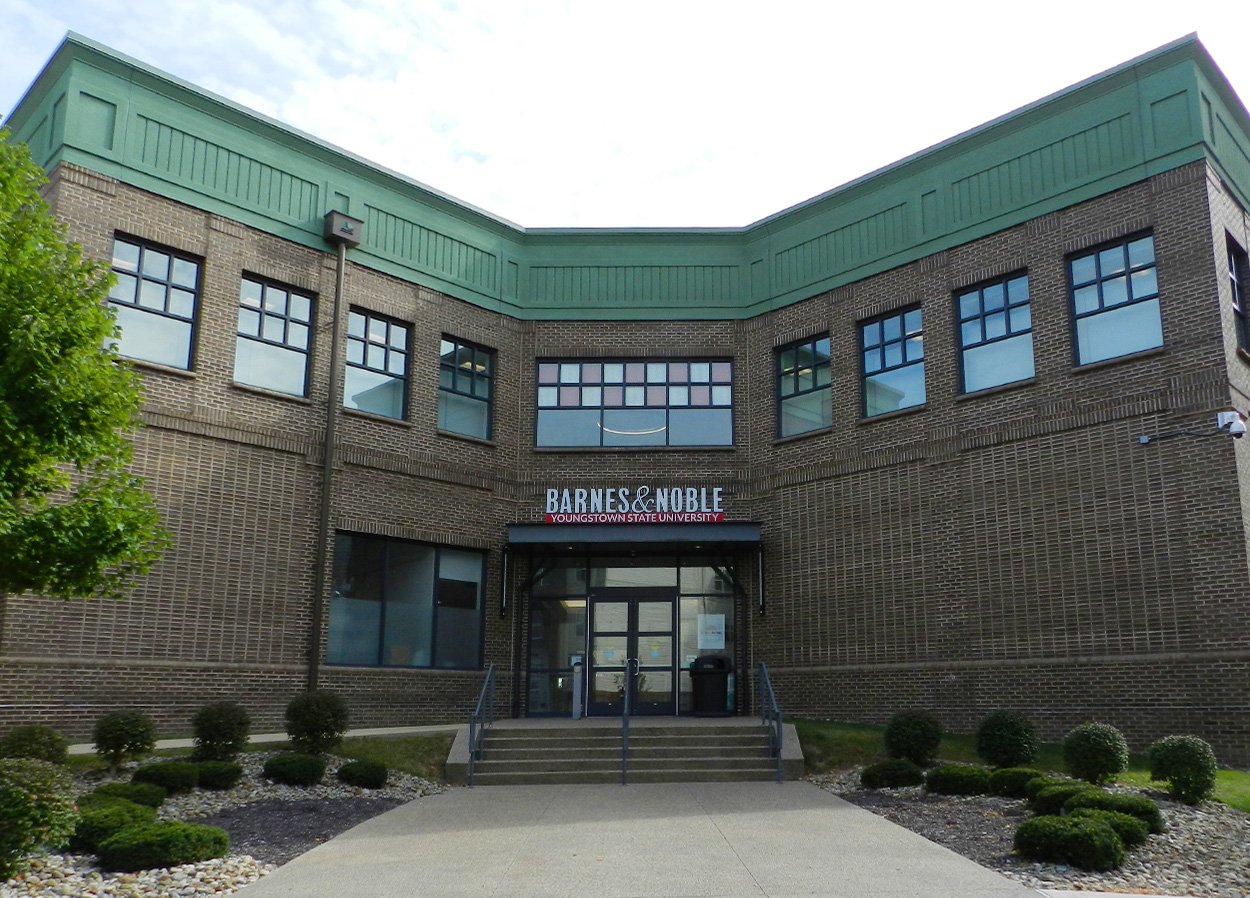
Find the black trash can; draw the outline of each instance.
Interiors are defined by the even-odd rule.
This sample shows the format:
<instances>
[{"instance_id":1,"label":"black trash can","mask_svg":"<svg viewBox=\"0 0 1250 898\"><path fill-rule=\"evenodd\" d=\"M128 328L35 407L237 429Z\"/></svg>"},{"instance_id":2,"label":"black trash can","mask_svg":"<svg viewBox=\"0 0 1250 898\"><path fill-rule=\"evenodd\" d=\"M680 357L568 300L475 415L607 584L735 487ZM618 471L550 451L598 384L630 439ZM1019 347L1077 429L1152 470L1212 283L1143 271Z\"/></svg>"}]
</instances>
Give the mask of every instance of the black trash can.
<instances>
[{"instance_id":1,"label":"black trash can","mask_svg":"<svg viewBox=\"0 0 1250 898\"><path fill-rule=\"evenodd\" d=\"M730 658L723 655L706 655L698 658L690 664L690 673L692 681L692 703L694 716L703 717L730 716L727 708L728 696L728 680L731 670Z\"/></svg>"}]
</instances>

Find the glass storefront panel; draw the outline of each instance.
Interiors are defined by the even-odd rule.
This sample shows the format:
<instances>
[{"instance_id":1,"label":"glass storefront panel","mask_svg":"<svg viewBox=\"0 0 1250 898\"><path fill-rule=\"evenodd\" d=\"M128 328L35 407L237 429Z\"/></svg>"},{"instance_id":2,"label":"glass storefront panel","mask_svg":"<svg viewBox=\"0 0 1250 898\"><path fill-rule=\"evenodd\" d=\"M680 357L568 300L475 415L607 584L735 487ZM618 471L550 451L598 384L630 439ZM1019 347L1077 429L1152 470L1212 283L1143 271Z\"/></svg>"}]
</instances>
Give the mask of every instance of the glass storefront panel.
<instances>
[{"instance_id":1,"label":"glass storefront panel","mask_svg":"<svg viewBox=\"0 0 1250 898\"><path fill-rule=\"evenodd\" d=\"M571 715L573 704L573 673L569 671L556 673L542 672L531 673L529 679L529 697L528 708L530 714L548 714Z\"/></svg>"},{"instance_id":2,"label":"glass storefront panel","mask_svg":"<svg viewBox=\"0 0 1250 898\"><path fill-rule=\"evenodd\" d=\"M583 598L534 602L531 612L530 627L530 668L536 671L571 670L575 658L583 656L586 649L586 602Z\"/></svg>"}]
</instances>

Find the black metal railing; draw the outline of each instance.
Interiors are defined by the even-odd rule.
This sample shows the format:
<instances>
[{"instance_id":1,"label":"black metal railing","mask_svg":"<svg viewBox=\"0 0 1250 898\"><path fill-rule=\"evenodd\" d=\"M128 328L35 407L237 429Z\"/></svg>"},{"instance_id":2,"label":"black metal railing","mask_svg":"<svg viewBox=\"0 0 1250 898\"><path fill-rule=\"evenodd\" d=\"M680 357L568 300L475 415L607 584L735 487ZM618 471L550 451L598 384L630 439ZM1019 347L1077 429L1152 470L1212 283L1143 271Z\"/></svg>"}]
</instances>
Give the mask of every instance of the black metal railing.
<instances>
[{"instance_id":1,"label":"black metal railing","mask_svg":"<svg viewBox=\"0 0 1250 898\"><path fill-rule=\"evenodd\" d=\"M621 785L626 785L628 781L628 763L630 720L631 716L633 684L636 668L638 663L636 659L627 659L625 668L622 722Z\"/></svg>"},{"instance_id":2,"label":"black metal railing","mask_svg":"<svg viewBox=\"0 0 1250 898\"><path fill-rule=\"evenodd\" d=\"M470 718L469 729L468 786L473 785L476 760L481 760L482 748L487 729L495 720L496 698L496 684L495 667L492 662L487 668L485 679L474 711Z\"/></svg>"},{"instance_id":3,"label":"black metal railing","mask_svg":"<svg viewBox=\"0 0 1250 898\"><path fill-rule=\"evenodd\" d=\"M770 754L774 757L776 765L776 780L779 784L782 780L782 713L776 698L769 674L765 663L761 661L757 678L758 704L762 723L767 729Z\"/></svg>"}]
</instances>

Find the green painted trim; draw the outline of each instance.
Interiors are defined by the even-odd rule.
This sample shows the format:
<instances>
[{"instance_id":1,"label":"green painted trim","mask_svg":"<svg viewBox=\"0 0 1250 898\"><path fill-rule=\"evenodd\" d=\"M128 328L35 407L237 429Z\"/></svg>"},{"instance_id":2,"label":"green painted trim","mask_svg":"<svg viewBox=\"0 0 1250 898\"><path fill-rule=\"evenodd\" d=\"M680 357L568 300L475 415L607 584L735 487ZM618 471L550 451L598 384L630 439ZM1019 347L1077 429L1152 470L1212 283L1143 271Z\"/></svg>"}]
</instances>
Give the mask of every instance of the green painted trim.
<instances>
[{"instance_id":1,"label":"green painted trim","mask_svg":"<svg viewBox=\"0 0 1250 898\"><path fill-rule=\"evenodd\" d=\"M525 229L76 35L69 34L7 122L47 169L68 162L312 248L329 251L321 237L321 216L332 207L366 220L364 243L352 252L354 262L521 319L740 319L775 309L1206 158L1242 204L1250 208L1250 116L1194 34L746 227L717 229Z\"/></svg>"}]
</instances>

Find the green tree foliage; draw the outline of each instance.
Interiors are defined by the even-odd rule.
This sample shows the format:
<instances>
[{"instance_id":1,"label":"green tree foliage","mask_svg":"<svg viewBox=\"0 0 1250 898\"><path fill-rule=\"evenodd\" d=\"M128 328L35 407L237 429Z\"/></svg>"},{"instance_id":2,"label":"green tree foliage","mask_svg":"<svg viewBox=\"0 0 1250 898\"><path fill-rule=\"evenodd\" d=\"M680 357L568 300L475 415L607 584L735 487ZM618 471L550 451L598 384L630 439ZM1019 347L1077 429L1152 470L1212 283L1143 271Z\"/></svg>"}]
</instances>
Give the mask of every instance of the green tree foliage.
<instances>
[{"instance_id":1,"label":"green tree foliage","mask_svg":"<svg viewBox=\"0 0 1250 898\"><path fill-rule=\"evenodd\" d=\"M152 498L125 468L133 452L127 434L137 424L140 399L138 380L107 344L115 331L112 314L104 304L112 277L105 266L83 258L38 193L47 180L25 148L0 131L0 593L32 591L61 597L118 596L129 577L146 572L167 543Z\"/></svg>"}]
</instances>

